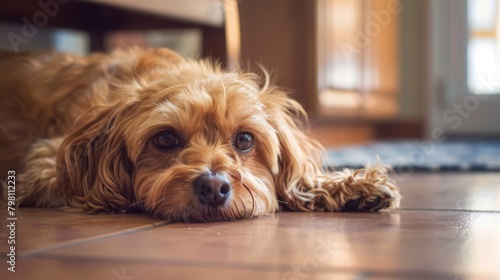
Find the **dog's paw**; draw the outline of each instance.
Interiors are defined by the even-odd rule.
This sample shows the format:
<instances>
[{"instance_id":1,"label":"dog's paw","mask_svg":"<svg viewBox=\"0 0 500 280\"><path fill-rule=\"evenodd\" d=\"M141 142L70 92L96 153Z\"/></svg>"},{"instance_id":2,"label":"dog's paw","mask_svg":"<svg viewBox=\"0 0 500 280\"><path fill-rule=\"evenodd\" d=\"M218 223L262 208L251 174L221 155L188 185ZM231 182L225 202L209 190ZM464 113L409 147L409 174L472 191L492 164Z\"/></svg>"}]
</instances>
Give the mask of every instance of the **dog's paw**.
<instances>
[{"instance_id":1,"label":"dog's paw","mask_svg":"<svg viewBox=\"0 0 500 280\"><path fill-rule=\"evenodd\" d=\"M366 198L360 198L352 200L347 201L341 211L344 212L377 212L388 207L389 203L383 199L379 198L381 197L376 197L375 200L369 200Z\"/></svg>"},{"instance_id":2,"label":"dog's paw","mask_svg":"<svg viewBox=\"0 0 500 280\"><path fill-rule=\"evenodd\" d=\"M381 210L386 208L391 209L398 208L400 203L401 197L397 189L393 189L383 186L378 187L376 192L372 193L368 196L363 196L356 198L348 200L344 205L341 211L346 212L377 212Z\"/></svg>"}]
</instances>

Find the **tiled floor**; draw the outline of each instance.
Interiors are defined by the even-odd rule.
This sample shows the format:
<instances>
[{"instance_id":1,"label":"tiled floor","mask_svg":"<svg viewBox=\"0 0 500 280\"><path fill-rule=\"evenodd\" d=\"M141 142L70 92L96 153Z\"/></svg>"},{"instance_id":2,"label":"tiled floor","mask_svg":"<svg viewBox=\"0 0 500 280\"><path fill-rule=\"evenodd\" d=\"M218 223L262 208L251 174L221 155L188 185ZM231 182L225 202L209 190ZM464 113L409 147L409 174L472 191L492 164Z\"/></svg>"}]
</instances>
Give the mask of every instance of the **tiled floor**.
<instances>
[{"instance_id":1,"label":"tiled floor","mask_svg":"<svg viewBox=\"0 0 500 280\"><path fill-rule=\"evenodd\" d=\"M6 262L5 225L2 225L0 279L114 279L118 280L165 279L424 279L500 279L500 174L463 173L403 175L398 178L404 199L401 210L372 213L282 213L258 219L244 221L203 224L169 224L133 214L86 215L45 209L22 208L18 210L16 234L17 256L16 273L8 272ZM1 210L1 220L6 223L6 210Z\"/></svg>"}]
</instances>

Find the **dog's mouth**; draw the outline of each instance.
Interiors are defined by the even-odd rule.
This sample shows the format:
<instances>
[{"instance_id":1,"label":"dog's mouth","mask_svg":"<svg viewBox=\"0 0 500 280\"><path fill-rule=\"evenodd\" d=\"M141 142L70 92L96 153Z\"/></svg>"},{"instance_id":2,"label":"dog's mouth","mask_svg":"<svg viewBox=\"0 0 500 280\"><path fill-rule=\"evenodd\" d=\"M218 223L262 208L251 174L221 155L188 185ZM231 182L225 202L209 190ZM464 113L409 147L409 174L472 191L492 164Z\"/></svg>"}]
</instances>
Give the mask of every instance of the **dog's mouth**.
<instances>
[{"instance_id":1,"label":"dog's mouth","mask_svg":"<svg viewBox=\"0 0 500 280\"><path fill-rule=\"evenodd\" d=\"M170 207L167 205L156 207L149 212L153 217L171 222L207 222L228 221L253 218L258 212L257 202L254 197L254 195L250 192L248 198L243 198L230 191L226 193L224 191L220 194L224 198L218 198L211 196L200 198L200 196L195 194L191 197L190 201L181 207Z\"/></svg>"},{"instance_id":2,"label":"dog's mouth","mask_svg":"<svg viewBox=\"0 0 500 280\"><path fill-rule=\"evenodd\" d=\"M171 222L205 222L226 221L246 219L263 214L267 209L266 204L259 193L254 191L250 183L243 180L239 173L227 171L225 172L213 172L199 173L195 176L183 170L185 172L176 172L174 176L168 173L168 180L163 180L163 178L155 178L156 185L152 187L143 199L144 203L139 204L142 210L155 218L165 220Z\"/></svg>"},{"instance_id":3,"label":"dog's mouth","mask_svg":"<svg viewBox=\"0 0 500 280\"><path fill-rule=\"evenodd\" d=\"M171 212L158 211L157 213L152 213L154 217L171 222L209 222L228 221L246 219L253 217L252 209L249 209L242 204L238 206L238 203L232 202L232 198L223 204L215 205L209 205L198 203L192 206L191 206Z\"/></svg>"}]
</instances>

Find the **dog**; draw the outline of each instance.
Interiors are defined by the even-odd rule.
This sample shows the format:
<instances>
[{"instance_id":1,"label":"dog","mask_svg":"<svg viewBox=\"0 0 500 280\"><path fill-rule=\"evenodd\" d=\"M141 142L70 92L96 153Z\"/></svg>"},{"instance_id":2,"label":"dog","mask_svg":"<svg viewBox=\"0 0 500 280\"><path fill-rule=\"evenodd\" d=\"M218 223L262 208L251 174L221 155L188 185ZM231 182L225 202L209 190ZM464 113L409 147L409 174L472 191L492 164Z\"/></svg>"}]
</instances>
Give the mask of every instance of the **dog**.
<instances>
[{"instance_id":1,"label":"dog","mask_svg":"<svg viewBox=\"0 0 500 280\"><path fill-rule=\"evenodd\" d=\"M327 171L323 166L323 147L304 133L306 114L301 106L282 90L271 84L267 71L262 75L224 71L221 66L208 60L188 60L168 49L133 49L86 56L58 53L0 54L0 168L1 174L16 174L16 206L54 207L91 213L141 211L161 220L183 222L206 222L243 219L275 213L280 210L303 211L376 211L399 206L401 197L396 185L388 176L387 168L380 165L356 171Z\"/></svg>"}]
</instances>

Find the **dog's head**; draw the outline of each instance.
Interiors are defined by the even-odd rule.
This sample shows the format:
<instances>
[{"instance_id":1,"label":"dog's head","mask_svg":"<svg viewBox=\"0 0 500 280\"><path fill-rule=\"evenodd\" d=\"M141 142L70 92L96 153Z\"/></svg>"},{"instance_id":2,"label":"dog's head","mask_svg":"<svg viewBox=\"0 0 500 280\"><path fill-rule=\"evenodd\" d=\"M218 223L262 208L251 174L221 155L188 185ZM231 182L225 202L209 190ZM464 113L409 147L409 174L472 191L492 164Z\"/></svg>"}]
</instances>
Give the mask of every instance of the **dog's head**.
<instances>
[{"instance_id":1,"label":"dog's head","mask_svg":"<svg viewBox=\"0 0 500 280\"><path fill-rule=\"evenodd\" d=\"M319 162L318 145L306 137L299 127L297 120L304 116L301 106L281 91L269 85L268 78L261 85L256 75L224 72L210 62L188 61L179 64L175 69L163 72L157 70L152 79L136 79L118 87L114 91L126 97L108 107L84 115L62 145L58 154L58 181L70 190L66 195L67 205L92 210L117 211L138 208L158 218L174 221L208 221L240 219L272 213L278 209L278 197L290 197L305 173L317 173L318 167L310 162Z\"/></svg>"}]
</instances>

